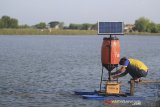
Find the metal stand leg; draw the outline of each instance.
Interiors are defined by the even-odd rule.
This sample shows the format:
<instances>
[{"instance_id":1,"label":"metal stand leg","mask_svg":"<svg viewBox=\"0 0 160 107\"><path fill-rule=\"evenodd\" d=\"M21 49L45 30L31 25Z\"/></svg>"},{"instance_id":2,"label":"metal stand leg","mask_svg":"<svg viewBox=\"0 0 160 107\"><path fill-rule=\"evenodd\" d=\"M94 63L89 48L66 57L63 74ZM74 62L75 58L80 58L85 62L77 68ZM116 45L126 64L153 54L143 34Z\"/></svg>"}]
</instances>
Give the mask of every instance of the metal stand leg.
<instances>
[{"instance_id":1,"label":"metal stand leg","mask_svg":"<svg viewBox=\"0 0 160 107\"><path fill-rule=\"evenodd\" d=\"M116 67L116 72L118 69L118 67ZM118 82L118 77L117 79L117 84Z\"/></svg>"},{"instance_id":2,"label":"metal stand leg","mask_svg":"<svg viewBox=\"0 0 160 107\"><path fill-rule=\"evenodd\" d=\"M108 71L109 78L108 79L110 82L111 80L111 71Z\"/></svg>"},{"instance_id":3,"label":"metal stand leg","mask_svg":"<svg viewBox=\"0 0 160 107\"><path fill-rule=\"evenodd\" d=\"M103 79L103 65L102 67L102 71L101 76L100 86L100 90L101 92L101 88Z\"/></svg>"}]
</instances>

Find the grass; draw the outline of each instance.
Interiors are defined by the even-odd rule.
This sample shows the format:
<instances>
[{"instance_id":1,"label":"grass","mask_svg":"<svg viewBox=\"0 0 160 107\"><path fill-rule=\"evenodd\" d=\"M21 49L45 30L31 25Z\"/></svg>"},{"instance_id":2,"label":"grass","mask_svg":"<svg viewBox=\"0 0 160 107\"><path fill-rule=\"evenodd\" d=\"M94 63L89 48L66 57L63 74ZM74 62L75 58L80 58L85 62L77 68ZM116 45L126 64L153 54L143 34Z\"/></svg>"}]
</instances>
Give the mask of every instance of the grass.
<instances>
[{"instance_id":1,"label":"grass","mask_svg":"<svg viewBox=\"0 0 160 107\"><path fill-rule=\"evenodd\" d=\"M20 29L20 28L18 29L0 29L0 35L97 35L97 31L95 30L64 30L56 29L58 30L54 29L50 30L46 29L40 30L42 29L27 28ZM139 32L133 32L129 33L125 33L125 35L159 35L160 37L160 33L155 33Z\"/></svg>"},{"instance_id":2,"label":"grass","mask_svg":"<svg viewBox=\"0 0 160 107\"><path fill-rule=\"evenodd\" d=\"M93 30L56 30L54 29L49 31L48 29L41 30L41 29L26 28L24 29L0 29L0 35L97 35L97 31Z\"/></svg>"}]
</instances>

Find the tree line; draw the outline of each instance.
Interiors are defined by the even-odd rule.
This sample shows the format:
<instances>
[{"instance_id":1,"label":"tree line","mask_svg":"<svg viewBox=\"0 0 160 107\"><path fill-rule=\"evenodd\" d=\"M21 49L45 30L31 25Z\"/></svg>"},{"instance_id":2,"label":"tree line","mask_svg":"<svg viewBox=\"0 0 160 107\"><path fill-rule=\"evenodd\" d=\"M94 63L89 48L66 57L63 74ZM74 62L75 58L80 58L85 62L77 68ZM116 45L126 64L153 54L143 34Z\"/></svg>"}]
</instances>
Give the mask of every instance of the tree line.
<instances>
[{"instance_id":1,"label":"tree line","mask_svg":"<svg viewBox=\"0 0 160 107\"><path fill-rule=\"evenodd\" d=\"M87 23L80 24L76 24L72 23L68 25L70 26L64 26L64 23L63 22L55 21L49 22L47 25L45 22L41 22L37 24L32 26L28 26L27 24L23 25L19 25L18 22L18 20L14 18L12 18L8 16L2 16L0 19L0 28L34 28L41 29L50 28L63 29L67 29L84 30L97 30L98 26L98 24L97 23L93 24ZM134 27L133 26L132 31L144 32L155 33L160 33L160 24L157 24L147 18L143 17L138 18L140 19L135 20Z\"/></svg>"},{"instance_id":2,"label":"tree line","mask_svg":"<svg viewBox=\"0 0 160 107\"><path fill-rule=\"evenodd\" d=\"M18 20L14 18L10 18L9 16L2 16L0 20L0 28L18 28Z\"/></svg>"},{"instance_id":3,"label":"tree line","mask_svg":"<svg viewBox=\"0 0 160 107\"><path fill-rule=\"evenodd\" d=\"M143 17L140 18L135 21L135 26L133 30L136 31L137 30L139 32L143 32L156 33L160 33L160 24L157 24L153 22L147 18Z\"/></svg>"}]
</instances>

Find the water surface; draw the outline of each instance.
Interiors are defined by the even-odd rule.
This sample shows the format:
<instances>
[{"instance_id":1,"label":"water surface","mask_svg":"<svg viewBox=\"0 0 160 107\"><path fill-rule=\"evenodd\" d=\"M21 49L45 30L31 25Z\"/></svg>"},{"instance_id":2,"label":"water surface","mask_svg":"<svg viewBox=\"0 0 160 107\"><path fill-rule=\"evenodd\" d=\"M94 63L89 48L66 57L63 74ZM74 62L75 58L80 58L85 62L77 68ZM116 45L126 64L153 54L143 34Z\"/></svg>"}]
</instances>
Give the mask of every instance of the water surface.
<instances>
[{"instance_id":1,"label":"water surface","mask_svg":"<svg viewBox=\"0 0 160 107\"><path fill-rule=\"evenodd\" d=\"M62 106L71 107L103 107L107 105L104 101L85 100L78 96L74 95L74 90L89 90L93 91L99 89L99 85L101 72L101 52L101 47L103 36L11 36L0 36L0 105L4 107L26 107L30 106L35 107L64 107ZM159 68L160 60L160 37L156 36L119 36L120 41L121 45L121 57L125 56L130 57L136 58L141 60L148 65L150 69L147 78L153 80L158 80L160 76L160 66ZM144 104L158 104L160 95L160 85L151 84L153 85L136 85L135 91L135 96L143 96L147 98ZM119 80L123 82L122 87L123 92L129 91L129 87L127 83L131 77L128 75L125 77ZM150 103L146 102L150 101ZM107 77L107 71L106 74Z\"/></svg>"}]
</instances>

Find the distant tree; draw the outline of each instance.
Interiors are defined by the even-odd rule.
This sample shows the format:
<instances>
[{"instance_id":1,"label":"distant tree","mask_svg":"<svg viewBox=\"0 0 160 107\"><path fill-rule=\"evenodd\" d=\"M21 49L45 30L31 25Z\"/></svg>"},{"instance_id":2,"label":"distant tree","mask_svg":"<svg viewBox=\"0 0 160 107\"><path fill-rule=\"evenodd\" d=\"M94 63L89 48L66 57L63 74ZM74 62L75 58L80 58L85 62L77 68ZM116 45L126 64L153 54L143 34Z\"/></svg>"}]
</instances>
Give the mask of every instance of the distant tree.
<instances>
[{"instance_id":1,"label":"distant tree","mask_svg":"<svg viewBox=\"0 0 160 107\"><path fill-rule=\"evenodd\" d=\"M72 29L85 30L97 30L98 27L97 26L98 24L97 23L95 24L84 23L82 24L75 24L71 23L68 28L68 29Z\"/></svg>"},{"instance_id":2,"label":"distant tree","mask_svg":"<svg viewBox=\"0 0 160 107\"><path fill-rule=\"evenodd\" d=\"M10 17L8 16L2 16L1 21L2 19L3 27L4 28L10 28Z\"/></svg>"},{"instance_id":3,"label":"distant tree","mask_svg":"<svg viewBox=\"0 0 160 107\"><path fill-rule=\"evenodd\" d=\"M10 19L9 27L12 28L18 28L18 20L13 18Z\"/></svg>"},{"instance_id":4,"label":"distant tree","mask_svg":"<svg viewBox=\"0 0 160 107\"><path fill-rule=\"evenodd\" d=\"M97 30L98 28L98 23L94 24L93 24L91 28L93 30Z\"/></svg>"},{"instance_id":5,"label":"distant tree","mask_svg":"<svg viewBox=\"0 0 160 107\"><path fill-rule=\"evenodd\" d=\"M146 32L150 30L149 28L150 22L150 20L146 18L142 17L140 18L139 19L135 21L135 29L140 32Z\"/></svg>"},{"instance_id":6,"label":"distant tree","mask_svg":"<svg viewBox=\"0 0 160 107\"><path fill-rule=\"evenodd\" d=\"M82 25L80 24L70 24L69 27L69 29L80 29L78 30L82 29Z\"/></svg>"},{"instance_id":7,"label":"distant tree","mask_svg":"<svg viewBox=\"0 0 160 107\"><path fill-rule=\"evenodd\" d=\"M35 27L39 29L43 29L46 28L46 23L44 22L40 22L40 23L35 25Z\"/></svg>"},{"instance_id":8,"label":"distant tree","mask_svg":"<svg viewBox=\"0 0 160 107\"><path fill-rule=\"evenodd\" d=\"M160 24L157 24L157 28L159 34L160 32Z\"/></svg>"},{"instance_id":9,"label":"distant tree","mask_svg":"<svg viewBox=\"0 0 160 107\"><path fill-rule=\"evenodd\" d=\"M81 30L90 30L92 25L93 24L84 23L83 25L82 23L82 27Z\"/></svg>"},{"instance_id":10,"label":"distant tree","mask_svg":"<svg viewBox=\"0 0 160 107\"><path fill-rule=\"evenodd\" d=\"M24 25L19 25L19 28L29 28L30 26L26 24Z\"/></svg>"},{"instance_id":11,"label":"distant tree","mask_svg":"<svg viewBox=\"0 0 160 107\"><path fill-rule=\"evenodd\" d=\"M18 26L18 20L14 18L10 18L9 16L2 16L2 18L0 20L0 28L17 28Z\"/></svg>"},{"instance_id":12,"label":"distant tree","mask_svg":"<svg viewBox=\"0 0 160 107\"><path fill-rule=\"evenodd\" d=\"M63 29L69 29L69 26L64 26Z\"/></svg>"},{"instance_id":13,"label":"distant tree","mask_svg":"<svg viewBox=\"0 0 160 107\"><path fill-rule=\"evenodd\" d=\"M148 27L148 32L154 33L158 33L158 28L156 24L152 22L151 22Z\"/></svg>"},{"instance_id":14,"label":"distant tree","mask_svg":"<svg viewBox=\"0 0 160 107\"><path fill-rule=\"evenodd\" d=\"M135 21L135 29L140 32L145 32L156 33L160 32L160 24L156 24L148 19L143 17L139 18L139 19Z\"/></svg>"},{"instance_id":15,"label":"distant tree","mask_svg":"<svg viewBox=\"0 0 160 107\"><path fill-rule=\"evenodd\" d=\"M3 28L3 22L0 18L0 28Z\"/></svg>"}]
</instances>

